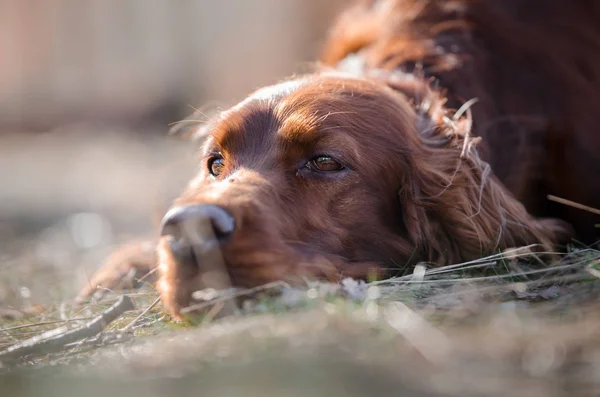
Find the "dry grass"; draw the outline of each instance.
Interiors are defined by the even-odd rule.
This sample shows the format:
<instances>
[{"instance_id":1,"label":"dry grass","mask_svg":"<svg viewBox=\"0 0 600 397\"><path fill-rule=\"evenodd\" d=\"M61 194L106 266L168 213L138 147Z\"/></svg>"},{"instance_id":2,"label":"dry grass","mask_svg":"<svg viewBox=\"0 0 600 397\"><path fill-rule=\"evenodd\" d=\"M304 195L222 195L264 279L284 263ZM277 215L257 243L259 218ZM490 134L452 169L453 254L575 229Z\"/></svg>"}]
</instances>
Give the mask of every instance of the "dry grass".
<instances>
[{"instance_id":1,"label":"dry grass","mask_svg":"<svg viewBox=\"0 0 600 397\"><path fill-rule=\"evenodd\" d=\"M207 302L203 311L186 324L171 323L163 316L154 291L133 291L127 294L136 303L136 309L126 312L100 334L83 339L58 352L10 363L26 371L24 377L48 367L59 367L63 376L106 377L118 383L143 378L163 379L166 375L180 379L205 375L207 369L216 374L234 371L247 377L255 366L279 365L296 367L322 365L330 369L332 365L357 369L366 366L386 371L422 371L421 377L402 380L415 390L456 395L483 389L492 394L503 390L506 385L514 392L529 382L536 384L535 390L549 392L560 382L573 382L572 377L582 377L587 382L595 382L595 371L600 371L600 352L595 330L600 324L597 301L600 285L595 268L600 262L600 250L578 249L563 255L553 266L544 265L523 250L504 253L467 263L422 271L418 269L412 275L364 284L347 278L339 285L315 283L299 289L280 284L271 285L249 297L237 314L219 318L213 310L220 301L239 296L240 292L227 292ZM101 304L90 304L78 309L67 305L7 324L0 330L3 347L54 329L69 330L101 314L116 298L116 294ZM439 373L441 385L430 383L432 369ZM456 383L456 376L467 377Z\"/></svg>"}]
</instances>

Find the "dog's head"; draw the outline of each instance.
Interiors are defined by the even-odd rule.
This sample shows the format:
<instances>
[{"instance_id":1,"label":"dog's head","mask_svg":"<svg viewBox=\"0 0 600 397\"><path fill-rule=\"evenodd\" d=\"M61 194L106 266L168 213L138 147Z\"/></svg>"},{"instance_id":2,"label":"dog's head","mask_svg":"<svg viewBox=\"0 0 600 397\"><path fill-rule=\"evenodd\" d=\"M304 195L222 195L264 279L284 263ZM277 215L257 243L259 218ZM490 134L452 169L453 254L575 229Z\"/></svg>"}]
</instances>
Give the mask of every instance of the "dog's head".
<instances>
[{"instance_id":1,"label":"dog's head","mask_svg":"<svg viewBox=\"0 0 600 397\"><path fill-rule=\"evenodd\" d=\"M417 108L410 101L416 92L407 86L391 88L388 84L332 73L318 73L259 90L238 105L222 113L204 129L209 133L202 147L198 173L164 218L159 252L161 275L160 288L166 308L174 314L189 303L192 292L212 282L218 285L254 286L276 280L290 280L301 277L365 277L373 269L392 269L422 261L430 261L440 264L469 259L503 248L532 243L551 244L555 236L550 227L531 218L522 206L503 189L477 155L468 137L469 119L464 117L453 118L442 108L443 101L428 91L429 103Z\"/></svg>"}]
</instances>

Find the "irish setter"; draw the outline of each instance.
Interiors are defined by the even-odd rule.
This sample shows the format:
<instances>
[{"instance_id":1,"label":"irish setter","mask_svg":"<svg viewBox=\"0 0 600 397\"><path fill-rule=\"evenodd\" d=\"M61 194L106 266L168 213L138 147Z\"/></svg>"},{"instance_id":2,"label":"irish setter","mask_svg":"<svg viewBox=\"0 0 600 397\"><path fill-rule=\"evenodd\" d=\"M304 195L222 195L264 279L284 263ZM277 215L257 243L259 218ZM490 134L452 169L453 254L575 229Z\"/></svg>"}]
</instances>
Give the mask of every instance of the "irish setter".
<instances>
[{"instance_id":1,"label":"irish setter","mask_svg":"<svg viewBox=\"0 0 600 397\"><path fill-rule=\"evenodd\" d=\"M590 0L363 0L346 10L332 27L320 64L314 72L259 90L197 131L205 135L200 170L164 217L156 250L154 244L129 246L108 261L79 295L84 299L99 285L112 289L129 276L144 273L159 264L158 286L166 310L178 319L181 309L191 304L193 292L207 286L254 286L277 280L293 280L303 277L337 279L344 276L365 277L389 274L423 261L440 265L470 260L511 247L536 244L543 250L553 250L573 237L591 244L599 238L598 215L548 200L550 194L592 207L600 208L600 60L600 4Z\"/></svg>"}]
</instances>

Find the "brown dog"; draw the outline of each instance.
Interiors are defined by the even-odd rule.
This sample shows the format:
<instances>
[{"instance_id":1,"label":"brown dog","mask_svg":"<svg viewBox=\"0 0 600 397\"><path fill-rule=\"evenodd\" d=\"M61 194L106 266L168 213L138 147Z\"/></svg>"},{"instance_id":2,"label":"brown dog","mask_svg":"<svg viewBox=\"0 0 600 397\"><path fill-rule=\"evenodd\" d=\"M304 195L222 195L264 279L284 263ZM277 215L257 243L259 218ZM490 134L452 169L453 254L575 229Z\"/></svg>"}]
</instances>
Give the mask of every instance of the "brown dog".
<instances>
[{"instance_id":1,"label":"brown dog","mask_svg":"<svg viewBox=\"0 0 600 397\"><path fill-rule=\"evenodd\" d=\"M152 248L122 252L107 262L80 294L80 299L89 296L98 284L112 289L128 275L145 272L159 264L159 288L165 308L175 317L191 302L193 292L205 286L254 286L277 280L293 280L303 276L336 279L342 276L362 277L422 261L445 264L474 259L510 247L535 244L548 251L570 239L573 227L578 237L592 243L598 236L594 215L547 201L548 193L600 208L600 135L595 130L600 123L600 17L600 8L592 2L547 0L530 2L481 0L446 1L382 0L362 1L342 15L332 30L322 59L330 68L257 91L203 128L209 134L203 145L200 171L164 218L156 257ZM476 135L483 138L482 148L478 148Z\"/></svg>"}]
</instances>

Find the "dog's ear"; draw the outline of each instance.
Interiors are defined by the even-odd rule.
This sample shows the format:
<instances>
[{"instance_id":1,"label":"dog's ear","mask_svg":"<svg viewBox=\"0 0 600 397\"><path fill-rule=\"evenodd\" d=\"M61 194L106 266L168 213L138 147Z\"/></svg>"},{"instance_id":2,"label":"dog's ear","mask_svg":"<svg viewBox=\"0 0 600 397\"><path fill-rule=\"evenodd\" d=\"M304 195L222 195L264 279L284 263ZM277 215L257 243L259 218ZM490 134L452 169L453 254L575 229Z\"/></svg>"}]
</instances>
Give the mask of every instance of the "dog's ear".
<instances>
[{"instance_id":1,"label":"dog's ear","mask_svg":"<svg viewBox=\"0 0 600 397\"><path fill-rule=\"evenodd\" d=\"M433 78L425 78L424 67L421 63L412 63L410 73L399 69L387 70L368 67L365 58L357 54L350 54L336 65L336 71L348 74L353 76L377 81L403 96L413 104L418 114L418 130L425 139L435 126L444 124L444 118L449 112L445 106L447 102L446 92L438 88L438 81ZM461 112L465 111L473 103L468 103ZM456 120L461 120L457 116ZM324 69L322 65L320 70Z\"/></svg>"},{"instance_id":2,"label":"dog's ear","mask_svg":"<svg viewBox=\"0 0 600 397\"><path fill-rule=\"evenodd\" d=\"M424 259L442 265L480 258L506 249L536 244L539 251L554 252L557 244L564 242L566 237L571 235L571 229L564 222L554 219L534 219L525 208L500 182L492 173L488 165L469 153L465 158L461 158L461 150L449 147L427 147L413 162L413 167L406 175L406 179L399 189L399 200L404 223L410 240Z\"/></svg>"},{"instance_id":3,"label":"dog's ear","mask_svg":"<svg viewBox=\"0 0 600 397\"><path fill-rule=\"evenodd\" d=\"M561 221L553 219L536 219L530 215L522 204L498 180L487 163L480 158L477 145L481 140L473 135L470 107L476 104L475 100L468 101L457 110L446 109L444 96L422 80L418 81L386 79L386 85L413 101L417 115L416 133L419 138L417 147L411 150L412 157L399 190L399 197L405 226L411 241L428 260L443 264L478 258L509 248L535 244L545 251L551 251L571 233L570 227Z\"/></svg>"}]
</instances>

